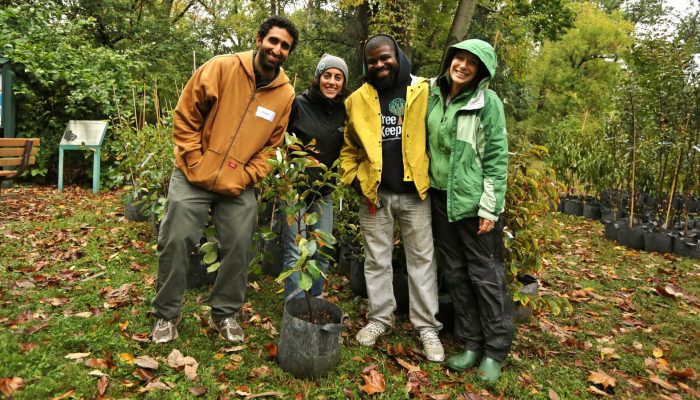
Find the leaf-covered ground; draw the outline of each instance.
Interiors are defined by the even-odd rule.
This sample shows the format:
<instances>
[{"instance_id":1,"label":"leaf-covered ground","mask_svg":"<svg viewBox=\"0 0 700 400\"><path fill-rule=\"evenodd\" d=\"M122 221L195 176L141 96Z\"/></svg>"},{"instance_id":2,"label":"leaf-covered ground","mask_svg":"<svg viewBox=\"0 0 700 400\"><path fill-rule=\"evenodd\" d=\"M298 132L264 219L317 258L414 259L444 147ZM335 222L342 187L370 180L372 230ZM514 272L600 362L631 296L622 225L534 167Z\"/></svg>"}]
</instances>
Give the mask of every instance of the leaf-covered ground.
<instances>
[{"instance_id":1,"label":"leaf-covered ground","mask_svg":"<svg viewBox=\"0 0 700 400\"><path fill-rule=\"evenodd\" d=\"M507 361L500 382L488 386L477 381L473 370L458 374L422 359L414 337L401 328L373 349L359 346L352 338L364 322L365 303L351 295L347 279L332 273L328 299L338 303L349 316L339 367L327 377L316 381L299 380L282 371L274 361L282 312L280 286L268 277L251 278L242 322L247 336L245 344L235 347L222 342L207 326L206 288L187 292L179 339L170 345L152 345L147 339L152 322L149 312L156 269L155 238L150 224L129 222L122 216L122 191L93 194L86 189L68 188L62 193L53 188L23 187L1 190L0 199L0 396L21 399L58 398L229 398L234 399L271 398L315 399L354 398L490 399L550 398L648 398L687 399L700 397L696 374L700 369L700 265L699 261L628 250L602 238L602 225L578 218L553 215L547 223L559 225L562 235L541 278L541 295L567 297L575 309L572 315L537 314L531 322L519 326L511 357ZM448 354L454 352L457 345L449 332L441 333Z\"/></svg>"}]
</instances>

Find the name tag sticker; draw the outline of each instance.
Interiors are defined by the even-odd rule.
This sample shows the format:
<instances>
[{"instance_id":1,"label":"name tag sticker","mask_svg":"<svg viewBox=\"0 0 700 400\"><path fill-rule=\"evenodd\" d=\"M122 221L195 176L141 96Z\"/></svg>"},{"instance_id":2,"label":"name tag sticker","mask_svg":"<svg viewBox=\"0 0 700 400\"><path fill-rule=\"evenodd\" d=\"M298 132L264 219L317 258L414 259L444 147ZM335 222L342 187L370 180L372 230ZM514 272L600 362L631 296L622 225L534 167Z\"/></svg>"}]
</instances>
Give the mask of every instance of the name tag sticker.
<instances>
[{"instance_id":1,"label":"name tag sticker","mask_svg":"<svg viewBox=\"0 0 700 400\"><path fill-rule=\"evenodd\" d=\"M275 117L276 113L273 111L265 108L261 106L258 106L256 112L256 116L267 120L271 122L272 122Z\"/></svg>"}]
</instances>

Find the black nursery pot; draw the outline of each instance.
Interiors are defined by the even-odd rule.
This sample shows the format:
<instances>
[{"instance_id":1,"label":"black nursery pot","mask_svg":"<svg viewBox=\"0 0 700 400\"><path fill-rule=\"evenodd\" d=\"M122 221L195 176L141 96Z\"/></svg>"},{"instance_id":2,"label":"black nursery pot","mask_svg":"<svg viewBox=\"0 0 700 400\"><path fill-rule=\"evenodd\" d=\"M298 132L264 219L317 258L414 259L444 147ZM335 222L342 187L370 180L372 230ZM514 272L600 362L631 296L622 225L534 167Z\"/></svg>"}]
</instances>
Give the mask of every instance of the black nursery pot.
<instances>
[{"instance_id":1,"label":"black nursery pot","mask_svg":"<svg viewBox=\"0 0 700 400\"><path fill-rule=\"evenodd\" d=\"M645 250L650 252L667 253L671 253L673 250L673 243L674 239L673 236L664 231L644 231L644 246Z\"/></svg>"},{"instance_id":2,"label":"black nursery pot","mask_svg":"<svg viewBox=\"0 0 700 400\"><path fill-rule=\"evenodd\" d=\"M680 256L698 259L700 259L700 246L698 243L697 237L683 237L679 235L674 238L673 251L676 254Z\"/></svg>"},{"instance_id":3,"label":"black nursery pot","mask_svg":"<svg viewBox=\"0 0 700 400\"><path fill-rule=\"evenodd\" d=\"M617 241L618 239L618 226L616 221L611 220L608 220L604 221L604 236L609 239L612 240Z\"/></svg>"},{"instance_id":4,"label":"black nursery pot","mask_svg":"<svg viewBox=\"0 0 700 400\"><path fill-rule=\"evenodd\" d=\"M642 250L644 249L644 236L643 231L641 226L637 226L630 228L627 226L619 226L618 233L618 243L624 246L635 249Z\"/></svg>"},{"instance_id":5,"label":"black nursery pot","mask_svg":"<svg viewBox=\"0 0 700 400\"><path fill-rule=\"evenodd\" d=\"M191 254L189 260L189 264L186 276L186 288L191 289L203 287L213 284L216 279L217 271L211 273L207 272L207 267L201 263L201 255L197 254Z\"/></svg>"},{"instance_id":6,"label":"black nursery pot","mask_svg":"<svg viewBox=\"0 0 700 400\"><path fill-rule=\"evenodd\" d=\"M601 207L597 202L587 202L583 204L583 216L588 219L596 220L600 220L602 216Z\"/></svg>"},{"instance_id":7,"label":"black nursery pot","mask_svg":"<svg viewBox=\"0 0 700 400\"><path fill-rule=\"evenodd\" d=\"M578 199L574 198L570 198L565 201L564 214L578 216L583 216L583 203Z\"/></svg>"}]
</instances>

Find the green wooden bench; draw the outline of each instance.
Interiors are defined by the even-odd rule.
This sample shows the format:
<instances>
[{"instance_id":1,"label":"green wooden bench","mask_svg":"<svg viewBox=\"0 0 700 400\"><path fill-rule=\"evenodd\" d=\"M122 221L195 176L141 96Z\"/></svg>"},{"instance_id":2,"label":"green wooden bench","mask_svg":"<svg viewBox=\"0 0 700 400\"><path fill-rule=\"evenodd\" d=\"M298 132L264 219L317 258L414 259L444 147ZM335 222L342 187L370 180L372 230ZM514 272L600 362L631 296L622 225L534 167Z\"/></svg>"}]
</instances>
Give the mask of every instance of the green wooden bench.
<instances>
[{"instance_id":1,"label":"green wooden bench","mask_svg":"<svg viewBox=\"0 0 700 400\"><path fill-rule=\"evenodd\" d=\"M11 180L19 176L31 165L36 164L36 156L39 151L40 143L40 138L0 138L0 182L6 180Z\"/></svg>"}]
</instances>

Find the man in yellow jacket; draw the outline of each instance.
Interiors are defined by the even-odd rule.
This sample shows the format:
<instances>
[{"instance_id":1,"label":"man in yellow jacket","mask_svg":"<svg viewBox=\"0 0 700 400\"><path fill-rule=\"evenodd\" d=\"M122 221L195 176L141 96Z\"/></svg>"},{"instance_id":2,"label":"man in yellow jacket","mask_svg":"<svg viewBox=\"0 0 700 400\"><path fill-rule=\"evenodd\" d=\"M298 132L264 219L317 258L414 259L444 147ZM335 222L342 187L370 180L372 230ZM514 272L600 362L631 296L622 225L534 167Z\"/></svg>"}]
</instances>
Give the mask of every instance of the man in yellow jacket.
<instances>
[{"instance_id":1,"label":"man in yellow jacket","mask_svg":"<svg viewBox=\"0 0 700 400\"><path fill-rule=\"evenodd\" d=\"M272 148L282 143L295 93L281 66L297 43L298 33L291 21L274 15L261 24L256 39L256 50L215 57L199 68L185 86L174 112L173 140L176 165L170 180L166 213L161 223L158 241L158 291L152 302L156 322L151 337L154 343L165 343L178 338L177 325L180 320L189 255L201 238L211 207L219 239L220 267L208 300L211 310L210 324L225 341L242 342L245 334L235 318L245 297L250 246L257 215L257 204L252 186L264 178L271 169L267 159L274 155Z\"/></svg>"},{"instance_id":2,"label":"man in yellow jacket","mask_svg":"<svg viewBox=\"0 0 700 400\"><path fill-rule=\"evenodd\" d=\"M444 351L438 336L441 325L435 317L438 311L437 266L434 259L430 201L428 191L430 183L428 173L429 161L426 149L425 116L429 91L427 80L410 75L410 62L391 36L377 35L368 39L364 50L366 82L346 100L347 115L343 146L340 157L343 184L354 187L364 198L359 211L365 247L365 263L364 267L369 303L368 324L357 333L356 338L361 345L373 346L379 337L389 333L393 327L396 304L393 292L392 252L394 245L394 224L398 221L405 252L409 286L409 316L414 329L418 333L426 358L431 361L440 362L444 360Z\"/></svg>"}]
</instances>

